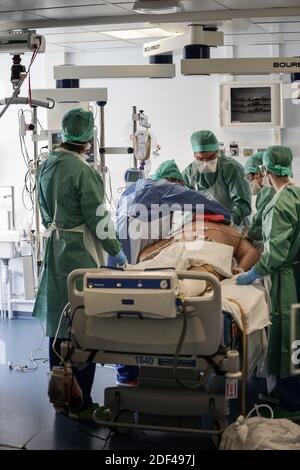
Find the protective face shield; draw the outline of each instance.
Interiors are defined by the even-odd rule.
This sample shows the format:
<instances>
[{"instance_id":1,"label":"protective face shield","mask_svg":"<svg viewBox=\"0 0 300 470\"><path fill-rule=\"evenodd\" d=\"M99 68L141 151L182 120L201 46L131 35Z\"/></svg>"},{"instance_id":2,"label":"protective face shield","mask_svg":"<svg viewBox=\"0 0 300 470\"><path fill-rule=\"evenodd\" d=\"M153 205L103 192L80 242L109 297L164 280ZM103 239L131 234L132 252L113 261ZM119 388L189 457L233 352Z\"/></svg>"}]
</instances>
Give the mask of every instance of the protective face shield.
<instances>
[{"instance_id":1,"label":"protective face shield","mask_svg":"<svg viewBox=\"0 0 300 470\"><path fill-rule=\"evenodd\" d=\"M250 182L249 183L250 188L251 192L251 193L253 196L258 194L261 189L261 187L256 179L255 179Z\"/></svg>"},{"instance_id":2,"label":"protective face shield","mask_svg":"<svg viewBox=\"0 0 300 470\"><path fill-rule=\"evenodd\" d=\"M215 158L215 159L207 161L203 161L196 159L196 163L198 171L201 173L215 173L217 169L218 159L219 158Z\"/></svg>"}]
</instances>

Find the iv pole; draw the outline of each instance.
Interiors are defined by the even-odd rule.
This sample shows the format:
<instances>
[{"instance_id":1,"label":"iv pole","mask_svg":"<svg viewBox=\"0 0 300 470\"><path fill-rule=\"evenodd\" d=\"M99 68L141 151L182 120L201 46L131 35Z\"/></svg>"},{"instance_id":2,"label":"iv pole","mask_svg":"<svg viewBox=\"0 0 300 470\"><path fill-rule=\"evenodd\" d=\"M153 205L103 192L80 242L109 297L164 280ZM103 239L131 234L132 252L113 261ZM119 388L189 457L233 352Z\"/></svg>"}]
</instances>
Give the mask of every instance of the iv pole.
<instances>
[{"instance_id":1,"label":"iv pole","mask_svg":"<svg viewBox=\"0 0 300 470\"><path fill-rule=\"evenodd\" d=\"M38 167L38 143L37 126L38 122L37 117L37 107L41 107L51 109L54 107L54 101L48 98L48 102L44 102L39 100L29 100L29 98L23 97L14 97L13 99L9 98L5 98L0 101L0 105L7 105L9 102L9 105L15 104L20 105L30 105L33 110L33 114L32 112L34 128L33 131L34 157L34 166L33 164L34 177L36 178ZM37 189L35 186L34 193L34 204L36 236L36 251L37 273L39 274L41 266L41 238L40 221Z\"/></svg>"}]
</instances>

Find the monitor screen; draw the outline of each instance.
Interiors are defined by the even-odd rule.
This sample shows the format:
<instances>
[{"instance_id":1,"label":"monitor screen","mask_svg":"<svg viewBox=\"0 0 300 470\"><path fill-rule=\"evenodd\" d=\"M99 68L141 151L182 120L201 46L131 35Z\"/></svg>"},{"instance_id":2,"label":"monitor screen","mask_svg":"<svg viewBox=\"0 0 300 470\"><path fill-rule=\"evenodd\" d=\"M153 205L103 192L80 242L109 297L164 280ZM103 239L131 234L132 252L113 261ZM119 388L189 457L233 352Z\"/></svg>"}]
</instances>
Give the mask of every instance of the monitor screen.
<instances>
[{"instance_id":1,"label":"monitor screen","mask_svg":"<svg viewBox=\"0 0 300 470\"><path fill-rule=\"evenodd\" d=\"M272 115L271 110L271 89L270 85L265 87L237 87L231 88L231 122L236 123L270 123Z\"/></svg>"},{"instance_id":2,"label":"monitor screen","mask_svg":"<svg viewBox=\"0 0 300 470\"><path fill-rule=\"evenodd\" d=\"M143 171L138 169L132 168L134 169L128 169L125 174L125 180L126 182L135 183L139 179L143 178Z\"/></svg>"},{"instance_id":3,"label":"monitor screen","mask_svg":"<svg viewBox=\"0 0 300 470\"><path fill-rule=\"evenodd\" d=\"M50 133L50 150L55 150L55 148L59 147L62 142L62 135L60 131L55 131ZM87 156L86 161L89 163L94 163L95 155L94 142L94 138L89 142L89 146L85 152L86 158Z\"/></svg>"}]
</instances>

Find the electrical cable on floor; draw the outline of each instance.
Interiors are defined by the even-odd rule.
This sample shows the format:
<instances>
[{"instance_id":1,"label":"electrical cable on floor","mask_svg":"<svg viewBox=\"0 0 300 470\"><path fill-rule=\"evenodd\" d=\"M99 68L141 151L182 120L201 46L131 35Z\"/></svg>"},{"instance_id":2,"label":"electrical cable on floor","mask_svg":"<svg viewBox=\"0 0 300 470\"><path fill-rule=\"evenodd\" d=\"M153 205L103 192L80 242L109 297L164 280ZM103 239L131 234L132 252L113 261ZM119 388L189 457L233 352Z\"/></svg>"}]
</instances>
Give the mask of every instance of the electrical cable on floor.
<instances>
[{"instance_id":1,"label":"electrical cable on floor","mask_svg":"<svg viewBox=\"0 0 300 470\"><path fill-rule=\"evenodd\" d=\"M42 347L44 343L46 335L46 333L43 325L41 321L40 320L40 324L43 332L42 340L39 346L31 351L29 355L29 361L23 361L23 363L15 364L11 362L7 362L10 369L18 372L33 372L38 369L38 361L41 361L42 365L47 366L49 361L48 357L34 357L34 354L40 351L44 351L48 349ZM30 365L33 364L32 366Z\"/></svg>"},{"instance_id":2,"label":"electrical cable on floor","mask_svg":"<svg viewBox=\"0 0 300 470\"><path fill-rule=\"evenodd\" d=\"M82 420L78 419L79 431L86 435L90 437L95 438L99 440L104 441L104 445L101 449L101 450L105 450L105 448L112 434L112 431L109 431L108 435L105 438L100 436L96 434L94 434L86 430L82 427Z\"/></svg>"}]
</instances>

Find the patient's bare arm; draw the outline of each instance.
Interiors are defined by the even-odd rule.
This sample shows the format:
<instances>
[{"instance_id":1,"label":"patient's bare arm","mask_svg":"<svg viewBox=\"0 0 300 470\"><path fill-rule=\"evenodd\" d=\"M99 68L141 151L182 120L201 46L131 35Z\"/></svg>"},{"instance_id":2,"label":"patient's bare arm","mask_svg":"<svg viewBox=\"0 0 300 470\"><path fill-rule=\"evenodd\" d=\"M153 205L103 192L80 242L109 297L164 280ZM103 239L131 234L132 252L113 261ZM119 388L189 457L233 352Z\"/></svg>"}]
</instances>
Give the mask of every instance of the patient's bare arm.
<instances>
[{"instance_id":1,"label":"patient's bare arm","mask_svg":"<svg viewBox=\"0 0 300 470\"><path fill-rule=\"evenodd\" d=\"M227 225L210 222L205 222L205 228L204 232L207 237L217 242L229 245L233 247L234 251L233 253L239 265L239 267L246 271L252 268L260 258L260 254L258 251L248 240L244 239L240 231L233 227Z\"/></svg>"},{"instance_id":2,"label":"patient's bare arm","mask_svg":"<svg viewBox=\"0 0 300 470\"><path fill-rule=\"evenodd\" d=\"M236 255L236 257L239 263L239 266L245 271L247 271L253 267L258 261L260 257L260 253L253 246L250 242L245 239L242 239L239 245Z\"/></svg>"}]
</instances>

